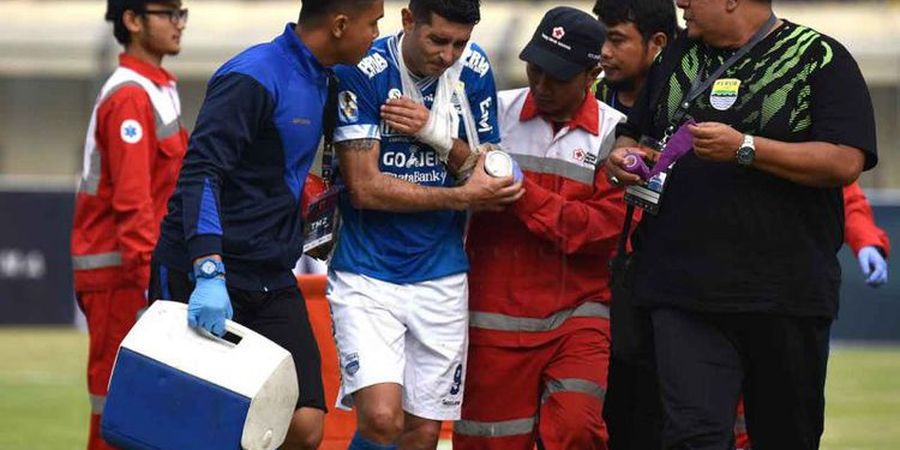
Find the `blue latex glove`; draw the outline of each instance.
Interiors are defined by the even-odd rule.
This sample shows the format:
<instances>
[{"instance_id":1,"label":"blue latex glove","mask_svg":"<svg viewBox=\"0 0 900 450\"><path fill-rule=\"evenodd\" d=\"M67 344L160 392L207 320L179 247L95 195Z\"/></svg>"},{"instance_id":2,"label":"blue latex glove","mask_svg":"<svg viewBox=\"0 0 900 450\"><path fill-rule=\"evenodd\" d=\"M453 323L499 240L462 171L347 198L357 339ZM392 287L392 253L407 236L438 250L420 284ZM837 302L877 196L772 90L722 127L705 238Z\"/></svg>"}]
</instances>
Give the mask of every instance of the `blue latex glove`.
<instances>
[{"instance_id":1,"label":"blue latex glove","mask_svg":"<svg viewBox=\"0 0 900 450\"><path fill-rule=\"evenodd\" d=\"M888 266L886 261L878 249L874 246L865 246L858 253L858 260L863 274L867 277L866 282L870 287L877 287L887 282L888 278Z\"/></svg>"},{"instance_id":2,"label":"blue latex glove","mask_svg":"<svg viewBox=\"0 0 900 450\"><path fill-rule=\"evenodd\" d=\"M520 167L517 162L513 159L511 157L512 165L512 172L514 180L514 182L518 182L522 181L523 177L523 173Z\"/></svg>"},{"instance_id":3,"label":"blue latex glove","mask_svg":"<svg viewBox=\"0 0 900 450\"><path fill-rule=\"evenodd\" d=\"M192 327L201 327L218 336L223 336L225 332L225 320L233 318L233 310L224 279L218 277L209 279L205 278L198 278L188 303L188 324Z\"/></svg>"}]
</instances>

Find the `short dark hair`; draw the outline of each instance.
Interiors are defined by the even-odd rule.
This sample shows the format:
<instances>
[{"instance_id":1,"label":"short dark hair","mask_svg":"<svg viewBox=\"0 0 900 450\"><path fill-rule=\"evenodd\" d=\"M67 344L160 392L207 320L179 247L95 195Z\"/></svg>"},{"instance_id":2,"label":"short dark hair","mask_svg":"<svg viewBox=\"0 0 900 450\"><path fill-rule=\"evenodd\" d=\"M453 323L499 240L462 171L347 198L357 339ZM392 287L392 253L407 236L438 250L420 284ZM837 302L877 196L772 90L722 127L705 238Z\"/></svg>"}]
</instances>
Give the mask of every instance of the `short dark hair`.
<instances>
[{"instance_id":1,"label":"short dark hair","mask_svg":"<svg viewBox=\"0 0 900 450\"><path fill-rule=\"evenodd\" d=\"M433 13L451 22L462 24L471 25L477 24L480 20L480 0L410 0L409 8L417 22L430 23L432 14Z\"/></svg>"},{"instance_id":2,"label":"short dark hair","mask_svg":"<svg viewBox=\"0 0 900 450\"><path fill-rule=\"evenodd\" d=\"M676 32L677 24L674 4L673 0L597 0L592 10L600 20L610 27L629 22L634 24L643 37L644 41L648 40L656 33L662 32L671 40Z\"/></svg>"},{"instance_id":3,"label":"short dark hair","mask_svg":"<svg viewBox=\"0 0 900 450\"><path fill-rule=\"evenodd\" d=\"M355 11L370 7L375 0L302 0L302 5L300 14L298 20L299 24L314 22L325 17L329 14L339 11L343 11L350 10Z\"/></svg>"},{"instance_id":4,"label":"short dark hair","mask_svg":"<svg viewBox=\"0 0 900 450\"><path fill-rule=\"evenodd\" d=\"M112 19L108 18L108 21L112 22L113 26L113 34L117 42L123 46L129 44L131 39L130 32L125 26L122 19L122 15L125 14L123 10L122 13Z\"/></svg>"}]
</instances>

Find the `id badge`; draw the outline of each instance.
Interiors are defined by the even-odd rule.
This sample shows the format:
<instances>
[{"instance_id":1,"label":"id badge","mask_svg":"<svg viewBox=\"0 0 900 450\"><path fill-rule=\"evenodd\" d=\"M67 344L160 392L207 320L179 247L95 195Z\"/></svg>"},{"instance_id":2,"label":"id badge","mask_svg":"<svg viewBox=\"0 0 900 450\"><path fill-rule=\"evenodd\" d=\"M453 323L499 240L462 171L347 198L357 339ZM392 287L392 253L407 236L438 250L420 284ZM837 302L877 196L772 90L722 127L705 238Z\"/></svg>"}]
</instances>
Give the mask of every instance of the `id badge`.
<instances>
[{"instance_id":1,"label":"id badge","mask_svg":"<svg viewBox=\"0 0 900 450\"><path fill-rule=\"evenodd\" d=\"M343 187L332 187L310 202L305 219L303 253L319 260L326 260L329 256L336 240L340 219L338 207L339 194L343 191Z\"/></svg>"},{"instance_id":2,"label":"id badge","mask_svg":"<svg viewBox=\"0 0 900 450\"><path fill-rule=\"evenodd\" d=\"M641 208L646 212L655 215L658 213L662 200L668 171L674 164L674 163L664 170L653 176L643 185L632 185L626 187L624 197L626 202ZM659 160L661 152L662 144L658 140L645 136L639 140L639 146L646 151L650 156L651 161L647 162L650 167Z\"/></svg>"},{"instance_id":3,"label":"id badge","mask_svg":"<svg viewBox=\"0 0 900 450\"><path fill-rule=\"evenodd\" d=\"M661 204L666 182L667 172L663 171L649 179L646 185L633 185L626 187L625 194L625 201L636 206L641 208L646 212L655 215L658 213Z\"/></svg>"}]
</instances>

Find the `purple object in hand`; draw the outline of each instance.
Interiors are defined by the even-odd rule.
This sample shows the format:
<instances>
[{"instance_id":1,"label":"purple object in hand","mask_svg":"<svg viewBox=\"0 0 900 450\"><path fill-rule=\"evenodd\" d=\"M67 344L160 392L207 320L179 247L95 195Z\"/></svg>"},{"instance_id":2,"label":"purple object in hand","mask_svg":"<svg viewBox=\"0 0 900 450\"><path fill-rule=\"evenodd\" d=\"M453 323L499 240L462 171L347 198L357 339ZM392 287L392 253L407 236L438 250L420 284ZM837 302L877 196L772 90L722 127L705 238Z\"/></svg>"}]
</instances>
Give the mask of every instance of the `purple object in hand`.
<instances>
[{"instance_id":1,"label":"purple object in hand","mask_svg":"<svg viewBox=\"0 0 900 450\"><path fill-rule=\"evenodd\" d=\"M633 152L629 152L625 154L624 163L624 168L626 171L639 176L641 179L646 180L649 178L649 169L640 154Z\"/></svg>"},{"instance_id":2,"label":"purple object in hand","mask_svg":"<svg viewBox=\"0 0 900 450\"><path fill-rule=\"evenodd\" d=\"M672 164L688 152L693 148L693 137L687 127L697 123L691 119L681 125L677 131L671 136L662 152L660 158L649 173L649 177L654 176L664 171Z\"/></svg>"}]
</instances>

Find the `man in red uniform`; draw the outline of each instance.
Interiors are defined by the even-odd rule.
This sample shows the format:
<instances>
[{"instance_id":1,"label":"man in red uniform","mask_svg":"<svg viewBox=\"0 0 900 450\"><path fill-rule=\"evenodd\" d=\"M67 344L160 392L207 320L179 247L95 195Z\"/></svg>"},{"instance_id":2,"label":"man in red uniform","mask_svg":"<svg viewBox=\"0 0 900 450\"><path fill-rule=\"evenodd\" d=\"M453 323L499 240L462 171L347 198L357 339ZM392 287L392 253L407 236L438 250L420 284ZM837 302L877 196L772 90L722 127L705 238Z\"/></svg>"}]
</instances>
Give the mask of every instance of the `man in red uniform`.
<instances>
[{"instance_id":1,"label":"man in red uniform","mask_svg":"<svg viewBox=\"0 0 900 450\"><path fill-rule=\"evenodd\" d=\"M605 449L607 435L601 416L609 354L608 261L613 254L625 215L622 191L609 185L600 164L610 149L616 124L625 116L595 99L589 89L599 72L600 52L606 34L603 26L589 14L566 6L548 11L520 58L527 62L528 88L498 93L502 143L524 171L524 197L505 211L476 213L470 226L467 244L470 261L470 346L462 420L455 424L454 449L531 450L538 439L545 449Z\"/></svg>"},{"instance_id":2,"label":"man in red uniform","mask_svg":"<svg viewBox=\"0 0 900 450\"><path fill-rule=\"evenodd\" d=\"M105 19L112 22L115 37L126 49L119 57L119 66L104 85L97 99L86 136L83 172L77 194L71 245L75 288L79 304L87 319L90 341L87 377L92 410L88 449L110 449L100 435L99 426L110 374L118 346L135 321L138 313L147 303L145 292L149 283L149 263L159 232L159 224L166 211L166 203L174 188L187 144L187 133L180 118L180 104L174 77L161 67L162 58L180 52L180 38L187 19L187 9L181 9L181 1L165 1L109 0Z\"/></svg>"}]
</instances>

